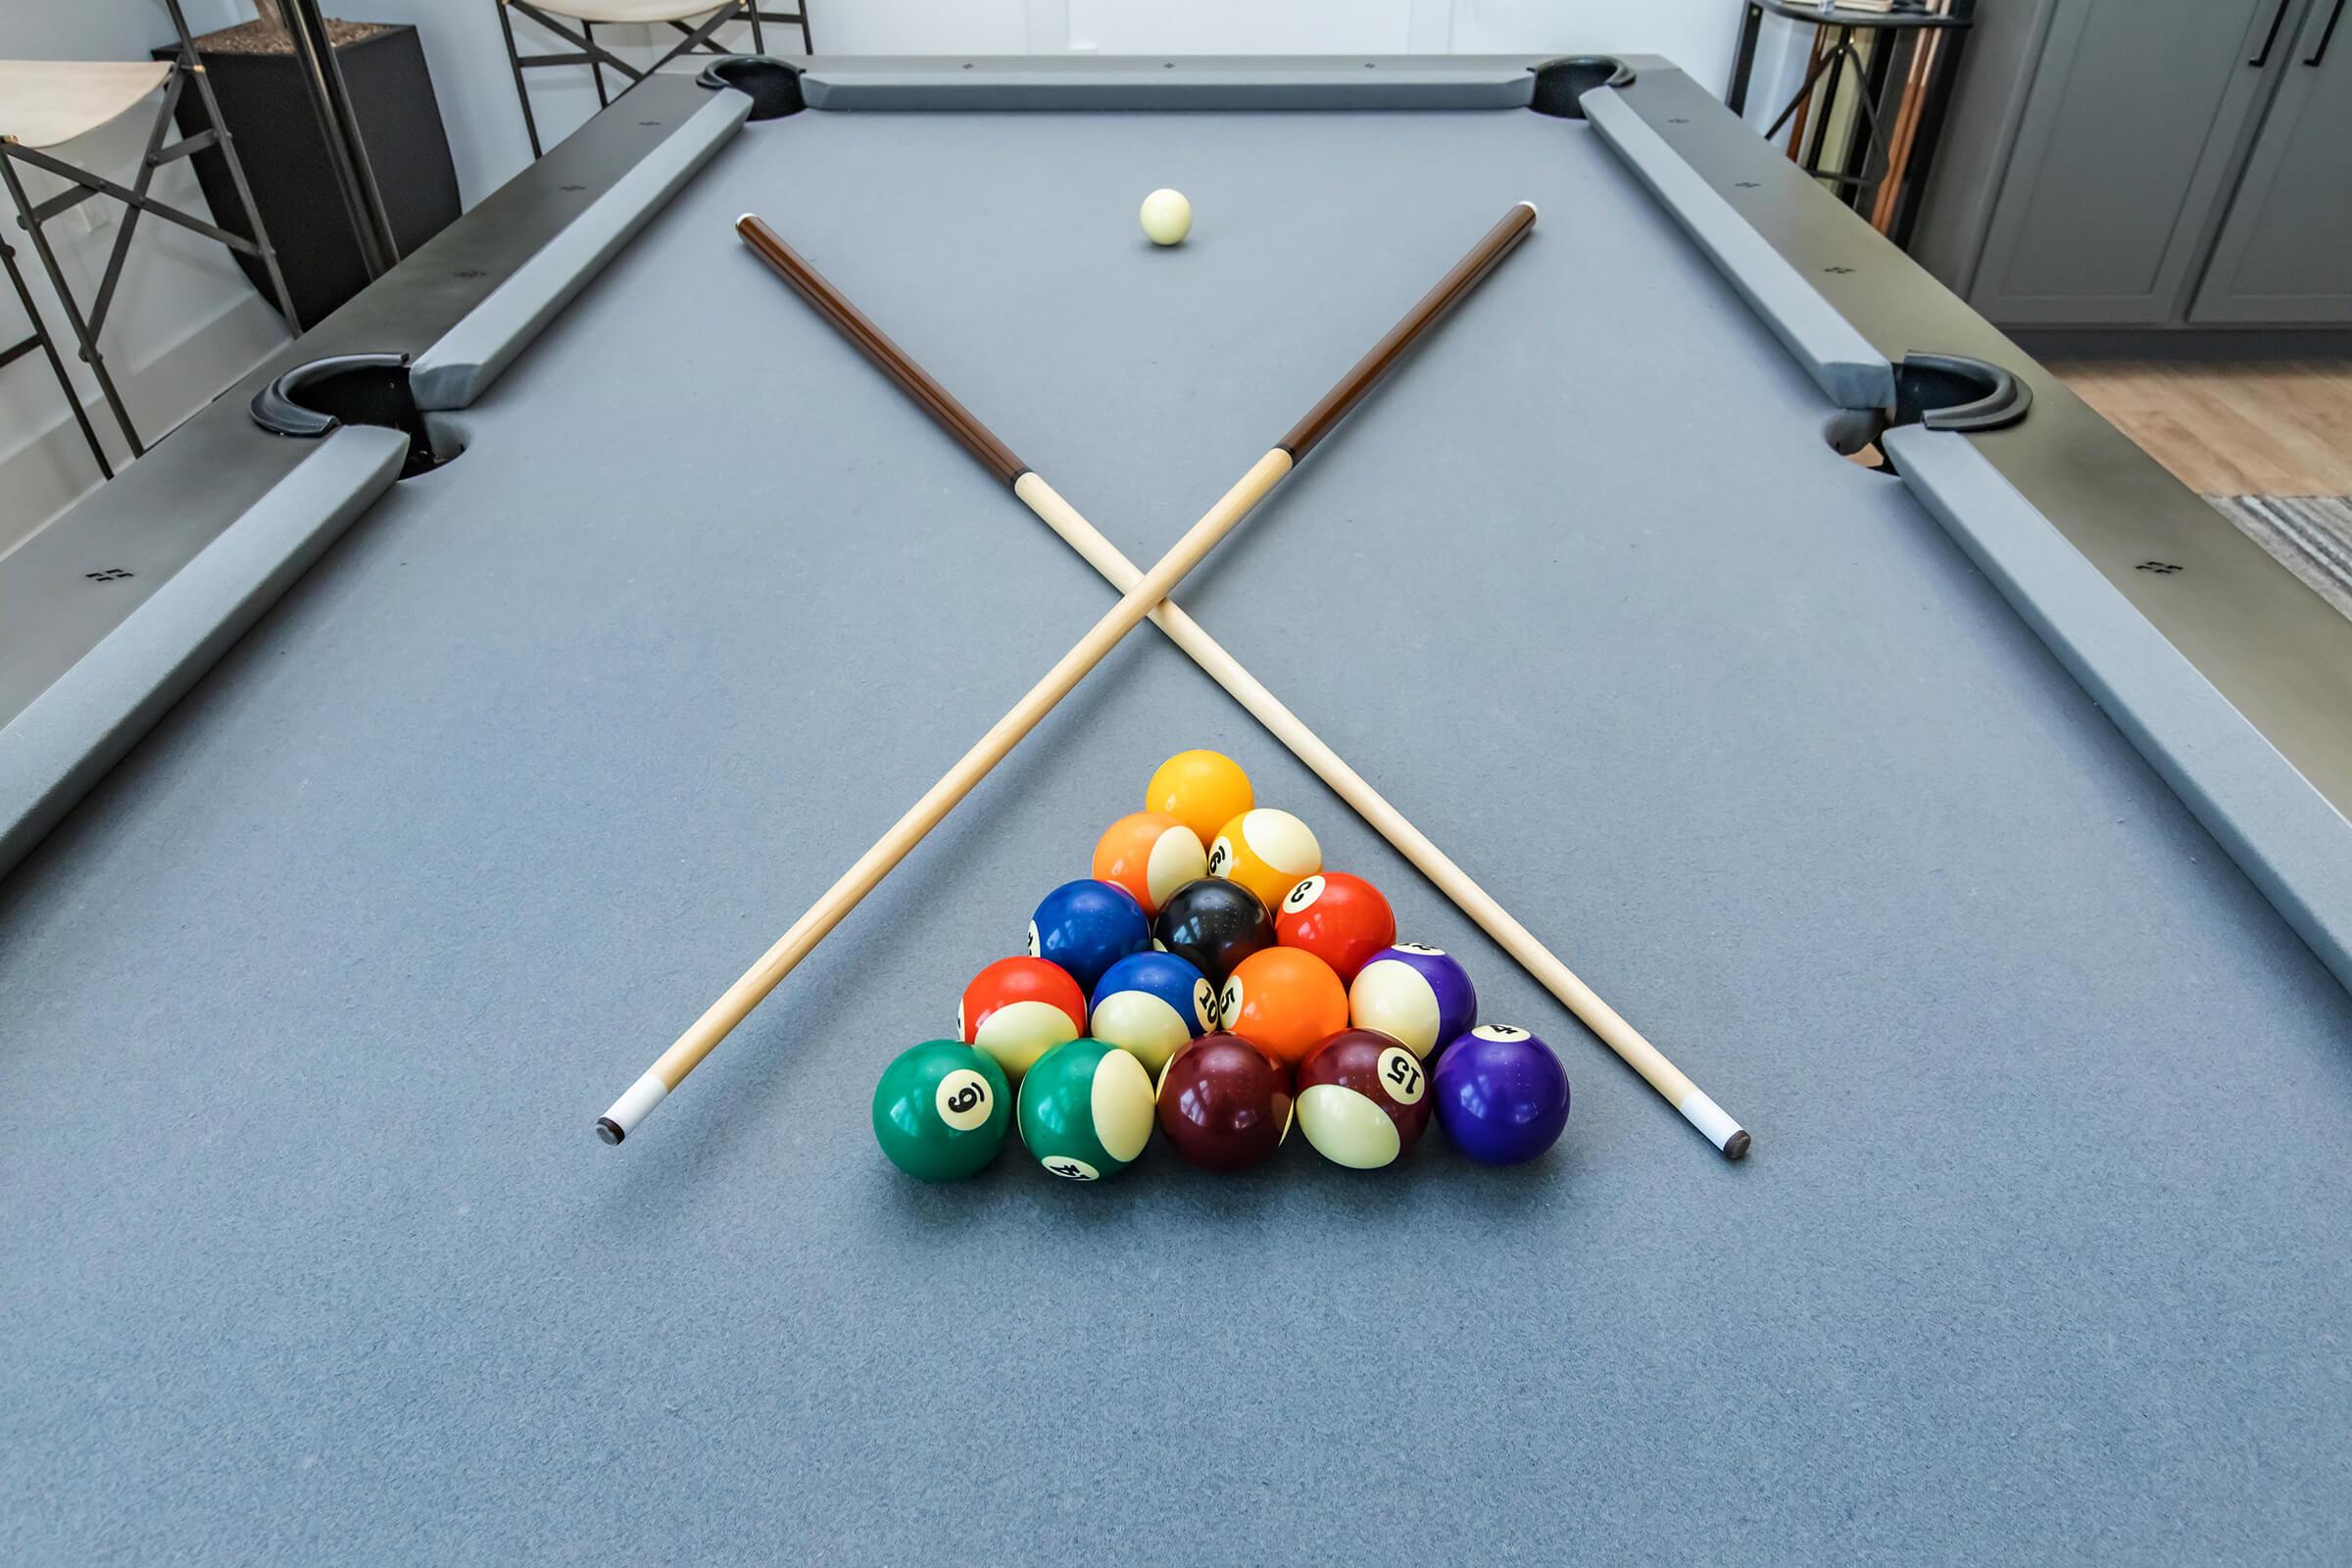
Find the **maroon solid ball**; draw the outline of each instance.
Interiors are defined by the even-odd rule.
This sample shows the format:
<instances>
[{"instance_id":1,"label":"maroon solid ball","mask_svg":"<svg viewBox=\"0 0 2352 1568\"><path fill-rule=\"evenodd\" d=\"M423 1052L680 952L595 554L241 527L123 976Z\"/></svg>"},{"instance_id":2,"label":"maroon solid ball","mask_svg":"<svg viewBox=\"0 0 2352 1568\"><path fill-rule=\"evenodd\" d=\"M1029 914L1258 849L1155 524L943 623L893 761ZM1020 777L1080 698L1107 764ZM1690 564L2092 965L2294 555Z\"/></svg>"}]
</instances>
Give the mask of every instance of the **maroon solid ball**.
<instances>
[{"instance_id":1,"label":"maroon solid ball","mask_svg":"<svg viewBox=\"0 0 2352 1568\"><path fill-rule=\"evenodd\" d=\"M1276 1152L1291 1126L1292 1099L1288 1073L1256 1046L1238 1036L1223 1032L1204 1035L1176 1053L1163 1071L1157 1094L1157 1122L1181 1158L1203 1169L1240 1171L1262 1163Z\"/></svg>"}]
</instances>

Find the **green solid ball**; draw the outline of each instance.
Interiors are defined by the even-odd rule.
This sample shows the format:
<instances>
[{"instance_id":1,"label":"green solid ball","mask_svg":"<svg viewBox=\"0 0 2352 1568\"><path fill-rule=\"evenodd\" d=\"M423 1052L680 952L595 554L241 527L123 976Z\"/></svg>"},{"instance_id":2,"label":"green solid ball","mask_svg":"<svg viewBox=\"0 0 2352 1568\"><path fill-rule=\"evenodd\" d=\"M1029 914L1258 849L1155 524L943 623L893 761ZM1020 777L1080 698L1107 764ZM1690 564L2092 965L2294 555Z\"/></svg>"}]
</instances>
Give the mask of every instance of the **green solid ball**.
<instances>
[{"instance_id":1,"label":"green solid ball","mask_svg":"<svg viewBox=\"0 0 2352 1568\"><path fill-rule=\"evenodd\" d=\"M954 1040L934 1040L912 1047L894 1059L881 1075L872 1102L872 1125L883 1153L903 1172L928 1183L967 1179L988 1165L1000 1152L1014 1116L1006 1076L992 1057L973 1047Z\"/></svg>"},{"instance_id":2,"label":"green solid ball","mask_svg":"<svg viewBox=\"0 0 2352 1568\"><path fill-rule=\"evenodd\" d=\"M1139 1059L1126 1051L1095 1039L1080 1038L1054 1047L1031 1067L1021 1083L1018 1109L1020 1129L1029 1152L1049 1173L1070 1180L1092 1181L1120 1172L1141 1154L1153 1127L1155 1107L1152 1078Z\"/></svg>"}]
</instances>

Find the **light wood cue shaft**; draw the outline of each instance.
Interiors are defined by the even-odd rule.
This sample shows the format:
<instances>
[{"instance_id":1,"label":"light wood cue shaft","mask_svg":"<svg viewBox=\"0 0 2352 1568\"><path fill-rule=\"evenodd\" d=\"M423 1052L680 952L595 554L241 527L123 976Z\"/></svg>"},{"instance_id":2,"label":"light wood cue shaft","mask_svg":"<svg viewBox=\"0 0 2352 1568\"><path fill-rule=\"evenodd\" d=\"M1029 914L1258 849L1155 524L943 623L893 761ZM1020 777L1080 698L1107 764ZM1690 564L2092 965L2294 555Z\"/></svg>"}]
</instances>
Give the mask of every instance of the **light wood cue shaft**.
<instances>
[{"instance_id":1,"label":"light wood cue shaft","mask_svg":"<svg viewBox=\"0 0 2352 1568\"><path fill-rule=\"evenodd\" d=\"M1153 621L1393 846L1731 1158L1741 1158L1750 1147L1750 1135L1387 801L1172 601L1163 601L1150 612ZM792 248L761 226L745 238L808 302L991 471L1009 482L1024 504L1123 593L1131 591L1144 574L1003 441Z\"/></svg>"},{"instance_id":2,"label":"light wood cue shaft","mask_svg":"<svg viewBox=\"0 0 2352 1568\"><path fill-rule=\"evenodd\" d=\"M1941 29L1924 29L1924 36L1913 43L1913 56L1894 130L1889 142L1888 166L1874 204L1872 226L1883 234L1888 233L1924 109L1924 101L1941 38ZM1947 14L1949 0L1932 0L1931 13L1939 17Z\"/></svg>"},{"instance_id":3,"label":"light wood cue shaft","mask_svg":"<svg viewBox=\"0 0 2352 1568\"><path fill-rule=\"evenodd\" d=\"M672 1044L598 1122L599 1137L615 1146L625 1138L947 813L1240 521L1396 362L1403 350L1483 278L1523 238L1536 218L1531 203L1513 207L1348 372L1286 439L1263 456L1011 710ZM783 244L761 220L748 216L738 221L738 231L760 252Z\"/></svg>"},{"instance_id":4,"label":"light wood cue shaft","mask_svg":"<svg viewBox=\"0 0 2352 1568\"><path fill-rule=\"evenodd\" d=\"M1354 770L1176 604L1163 600L1149 617L1301 761L1725 1154L1741 1159L1750 1148L1750 1135ZM1026 505L1115 587L1128 592L1144 574L1033 470L1022 475L1013 488Z\"/></svg>"}]
</instances>

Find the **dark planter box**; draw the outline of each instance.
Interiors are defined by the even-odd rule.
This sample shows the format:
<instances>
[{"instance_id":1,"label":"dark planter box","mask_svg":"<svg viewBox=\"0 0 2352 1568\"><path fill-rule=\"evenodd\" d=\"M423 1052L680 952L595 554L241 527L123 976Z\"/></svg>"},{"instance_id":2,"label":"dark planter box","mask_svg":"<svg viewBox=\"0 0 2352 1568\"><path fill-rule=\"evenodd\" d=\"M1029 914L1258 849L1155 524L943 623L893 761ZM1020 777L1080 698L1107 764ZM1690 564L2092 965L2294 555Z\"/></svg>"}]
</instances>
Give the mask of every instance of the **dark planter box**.
<instances>
[{"instance_id":1,"label":"dark planter box","mask_svg":"<svg viewBox=\"0 0 2352 1568\"><path fill-rule=\"evenodd\" d=\"M257 23L198 38L198 47L304 326L314 325L367 285L368 278L294 56L280 35ZM417 34L412 25L337 25L337 57L401 254L409 255L461 214L460 197L452 159ZM243 234L247 228L220 154L211 150L193 159L205 197L220 226ZM204 129L200 98L191 90L181 96L178 114L183 134ZM237 258L259 292L274 304L264 270L254 258Z\"/></svg>"}]
</instances>

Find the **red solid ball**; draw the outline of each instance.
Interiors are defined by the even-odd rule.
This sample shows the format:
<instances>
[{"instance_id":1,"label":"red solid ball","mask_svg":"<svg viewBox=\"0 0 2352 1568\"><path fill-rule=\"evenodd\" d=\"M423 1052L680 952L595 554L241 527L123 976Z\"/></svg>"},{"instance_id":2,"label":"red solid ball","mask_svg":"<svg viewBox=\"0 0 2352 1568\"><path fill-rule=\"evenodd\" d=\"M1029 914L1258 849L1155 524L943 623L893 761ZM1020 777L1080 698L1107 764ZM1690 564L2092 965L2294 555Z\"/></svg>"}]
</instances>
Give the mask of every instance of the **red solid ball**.
<instances>
[{"instance_id":1,"label":"red solid ball","mask_svg":"<svg viewBox=\"0 0 2352 1568\"><path fill-rule=\"evenodd\" d=\"M1250 1042L1228 1033L1213 1033L1192 1042L1171 1058L1162 1074L1157 1097L1157 1122L1181 1159L1209 1170L1236 1171L1261 1164L1275 1153L1287 1134L1293 1116L1289 1073Z\"/></svg>"},{"instance_id":2,"label":"red solid ball","mask_svg":"<svg viewBox=\"0 0 2352 1568\"><path fill-rule=\"evenodd\" d=\"M1348 984L1370 958L1396 942L1396 928L1393 909L1383 895L1365 879L1342 872L1327 872L1304 878L1288 891L1275 912L1277 940L1281 946L1302 949L1324 960Z\"/></svg>"}]
</instances>

